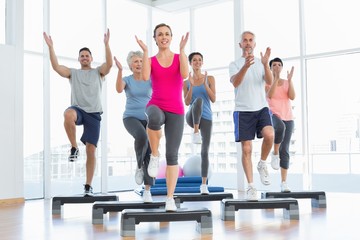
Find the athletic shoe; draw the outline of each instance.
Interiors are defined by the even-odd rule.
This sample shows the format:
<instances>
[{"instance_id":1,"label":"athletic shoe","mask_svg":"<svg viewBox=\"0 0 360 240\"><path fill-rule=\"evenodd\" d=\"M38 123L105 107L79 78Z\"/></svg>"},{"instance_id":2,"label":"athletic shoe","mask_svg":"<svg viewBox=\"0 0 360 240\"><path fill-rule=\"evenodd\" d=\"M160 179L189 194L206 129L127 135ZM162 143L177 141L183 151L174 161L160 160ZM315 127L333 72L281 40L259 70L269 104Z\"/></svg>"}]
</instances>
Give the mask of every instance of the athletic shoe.
<instances>
[{"instance_id":1,"label":"athletic shoe","mask_svg":"<svg viewBox=\"0 0 360 240\"><path fill-rule=\"evenodd\" d=\"M175 200L172 198L168 198L166 199L165 210L168 212L173 212L177 211L177 207L175 203Z\"/></svg>"},{"instance_id":2,"label":"athletic shoe","mask_svg":"<svg viewBox=\"0 0 360 240\"><path fill-rule=\"evenodd\" d=\"M71 162L76 161L79 154L79 149L74 147L72 147L70 151L70 156L69 154L68 160Z\"/></svg>"},{"instance_id":3,"label":"athletic shoe","mask_svg":"<svg viewBox=\"0 0 360 240\"><path fill-rule=\"evenodd\" d=\"M142 197L144 202L145 203L149 203L153 202L152 196L150 190L144 190Z\"/></svg>"},{"instance_id":4,"label":"athletic shoe","mask_svg":"<svg viewBox=\"0 0 360 240\"><path fill-rule=\"evenodd\" d=\"M195 133L193 133L192 136L192 143L195 144L201 144L202 142L201 136L199 132Z\"/></svg>"},{"instance_id":5,"label":"athletic shoe","mask_svg":"<svg viewBox=\"0 0 360 240\"><path fill-rule=\"evenodd\" d=\"M291 192L291 191L288 186L286 182L282 182L281 185L281 192L287 193L285 192Z\"/></svg>"},{"instance_id":6,"label":"athletic shoe","mask_svg":"<svg viewBox=\"0 0 360 240\"><path fill-rule=\"evenodd\" d=\"M280 167L280 160L279 155L275 155L274 153L271 153L271 165L274 170L278 170Z\"/></svg>"},{"instance_id":7,"label":"athletic shoe","mask_svg":"<svg viewBox=\"0 0 360 240\"><path fill-rule=\"evenodd\" d=\"M267 168L266 163L262 163L260 160L257 166L258 172L259 170L260 177L262 184L266 185L270 185L269 176Z\"/></svg>"},{"instance_id":8,"label":"athletic shoe","mask_svg":"<svg viewBox=\"0 0 360 240\"><path fill-rule=\"evenodd\" d=\"M137 168L135 174L135 182L139 185L141 185L143 183L144 177L144 173L142 168Z\"/></svg>"},{"instance_id":9,"label":"athletic shoe","mask_svg":"<svg viewBox=\"0 0 360 240\"><path fill-rule=\"evenodd\" d=\"M201 195L208 195L209 194L208 187L206 184L201 184L200 187L200 191Z\"/></svg>"},{"instance_id":10,"label":"athletic shoe","mask_svg":"<svg viewBox=\"0 0 360 240\"><path fill-rule=\"evenodd\" d=\"M246 200L249 201L257 201L258 199L257 195L257 191L256 188L252 187L249 186L246 191Z\"/></svg>"},{"instance_id":11,"label":"athletic shoe","mask_svg":"<svg viewBox=\"0 0 360 240\"><path fill-rule=\"evenodd\" d=\"M93 194L93 189L89 184L85 184L84 187L84 195L88 195L88 196Z\"/></svg>"},{"instance_id":12,"label":"athletic shoe","mask_svg":"<svg viewBox=\"0 0 360 240\"><path fill-rule=\"evenodd\" d=\"M154 156L152 155L151 154L149 163L148 168L148 172L149 176L155 178L158 174L159 166L159 162L160 156Z\"/></svg>"}]
</instances>

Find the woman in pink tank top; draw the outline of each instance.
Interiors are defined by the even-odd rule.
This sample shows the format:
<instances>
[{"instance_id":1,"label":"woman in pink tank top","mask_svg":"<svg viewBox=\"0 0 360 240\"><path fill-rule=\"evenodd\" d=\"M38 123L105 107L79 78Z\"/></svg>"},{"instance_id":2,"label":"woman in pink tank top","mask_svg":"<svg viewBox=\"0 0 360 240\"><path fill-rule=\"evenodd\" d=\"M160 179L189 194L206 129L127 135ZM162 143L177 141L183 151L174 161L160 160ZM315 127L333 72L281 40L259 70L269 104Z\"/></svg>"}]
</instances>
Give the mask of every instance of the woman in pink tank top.
<instances>
[{"instance_id":1,"label":"woman in pink tank top","mask_svg":"<svg viewBox=\"0 0 360 240\"><path fill-rule=\"evenodd\" d=\"M176 211L177 208L173 197L178 177L179 168L178 167L178 152L183 134L184 122L184 104L182 98L182 90L183 80L187 78L189 72L186 54L184 50L189 37L189 33L181 37L179 54L175 54L170 50L170 46L172 38L172 32L170 26L162 23L155 27L153 37L158 47L158 53L152 57L148 57L148 48L143 42L135 36L138 44L142 49L144 54L143 57L142 79L151 79L153 92L150 100L147 105L146 112L148 119L147 133L150 145L152 151L148 168L148 172L151 177L156 177L158 173L160 156L159 149L159 145L162 133L160 128L164 125L164 131L166 139L166 164L167 162L166 172L167 196L165 208L166 211Z\"/></svg>"}]
</instances>

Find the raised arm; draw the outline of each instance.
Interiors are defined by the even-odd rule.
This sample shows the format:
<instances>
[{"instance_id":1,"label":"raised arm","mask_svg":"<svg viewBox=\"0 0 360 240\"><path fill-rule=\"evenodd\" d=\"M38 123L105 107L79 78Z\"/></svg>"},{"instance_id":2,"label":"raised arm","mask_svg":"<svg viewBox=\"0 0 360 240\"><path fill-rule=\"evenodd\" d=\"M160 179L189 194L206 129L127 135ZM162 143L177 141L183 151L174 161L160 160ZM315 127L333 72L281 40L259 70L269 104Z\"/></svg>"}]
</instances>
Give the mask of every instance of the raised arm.
<instances>
[{"instance_id":1,"label":"raised arm","mask_svg":"<svg viewBox=\"0 0 360 240\"><path fill-rule=\"evenodd\" d=\"M295 98L295 91L292 79L293 74L294 70L294 69L293 65L290 72L288 70L287 74L288 84L289 82L288 96L290 100L294 100Z\"/></svg>"},{"instance_id":2,"label":"raised arm","mask_svg":"<svg viewBox=\"0 0 360 240\"><path fill-rule=\"evenodd\" d=\"M126 84L123 80L122 75L122 71L123 69L121 64L114 55L114 60L117 67L118 67L118 71L116 83L116 91L119 93L121 93L124 89L126 85Z\"/></svg>"},{"instance_id":3,"label":"raised arm","mask_svg":"<svg viewBox=\"0 0 360 240\"><path fill-rule=\"evenodd\" d=\"M250 67L250 66L254 64L254 58L253 54L250 54L246 52L244 52L245 62L244 64L237 73L231 76L230 81L233 84L234 88L238 87L242 82L247 71Z\"/></svg>"},{"instance_id":4,"label":"raised arm","mask_svg":"<svg viewBox=\"0 0 360 240\"><path fill-rule=\"evenodd\" d=\"M104 35L105 53L105 61L100 67L100 74L103 76L107 75L110 71L113 64L112 55L109 44L110 33L108 28L107 31Z\"/></svg>"},{"instance_id":5,"label":"raised arm","mask_svg":"<svg viewBox=\"0 0 360 240\"><path fill-rule=\"evenodd\" d=\"M185 47L189 37L189 32L187 32L185 36L186 37L182 36L180 43L180 56L179 54L180 62L180 72L183 79L185 79L187 78L189 73L189 69L187 60L187 56L185 53Z\"/></svg>"},{"instance_id":6,"label":"raised arm","mask_svg":"<svg viewBox=\"0 0 360 240\"><path fill-rule=\"evenodd\" d=\"M142 76L142 80L143 78L145 82L146 81L150 79L151 69L151 63L150 59L148 55L148 50L147 46L143 43L144 42L136 37L138 36L135 36L137 42L141 48L143 52L142 67L142 72L141 70Z\"/></svg>"},{"instance_id":7,"label":"raised arm","mask_svg":"<svg viewBox=\"0 0 360 240\"><path fill-rule=\"evenodd\" d=\"M216 95L215 78L212 76L207 76L207 72L205 72L205 83L204 83L206 91L208 95L211 102L214 103L216 100Z\"/></svg>"},{"instance_id":8,"label":"raised arm","mask_svg":"<svg viewBox=\"0 0 360 240\"><path fill-rule=\"evenodd\" d=\"M49 51L50 61L53 69L61 76L65 78L70 78L71 74L71 70L67 67L58 63L58 60L54 50L52 38L44 32L43 31L43 36L46 43L48 47Z\"/></svg>"},{"instance_id":9,"label":"raised arm","mask_svg":"<svg viewBox=\"0 0 360 240\"><path fill-rule=\"evenodd\" d=\"M266 50L265 54L263 55L261 51L260 55L261 53L261 61L264 66L265 72L264 79L266 83L266 84L271 85L273 80L273 76L269 65L269 60L271 52L271 49L268 47Z\"/></svg>"}]
</instances>

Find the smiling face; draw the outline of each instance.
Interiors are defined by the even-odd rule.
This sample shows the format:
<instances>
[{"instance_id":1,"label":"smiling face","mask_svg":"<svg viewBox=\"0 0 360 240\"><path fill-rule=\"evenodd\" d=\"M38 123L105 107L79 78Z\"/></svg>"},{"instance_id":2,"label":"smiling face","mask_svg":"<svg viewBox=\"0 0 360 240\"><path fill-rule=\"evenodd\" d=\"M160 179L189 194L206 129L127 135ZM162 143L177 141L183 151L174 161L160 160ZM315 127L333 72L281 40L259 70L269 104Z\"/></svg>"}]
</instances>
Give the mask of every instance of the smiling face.
<instances>
[{"instance_id":1,"label":"smiling face","mask_svg":"<svg viewBox=\"0 0 360 240\"><path fill-rule=\"evenodd\" d=\"M196 54L194 55L193 55L191 59L190 64L193 69L193 70L197 70L201 69L201 68L203 64L203 60L201 55L197 54Z\"/></svg>"},{"instance_id":2,"label":"smiling face","mask_svg":"<svg viewBox=\"0 0 360 240\"><path fill-rule=\"evenodd\" d=\"M141 73L142 65L142 58L138 56L134 55L131 59L131 61L130 68L133 73Z\"/></svg>"},{"instance_id":3,"label":"smiling face","mask_svg":"<svg viewBox=\"0 0 360 240\"><path fill-rule=\"evenodd\" d=\"M82 68L87 68L91 67L91 63L93 59L92 56L89 51L85 50L84 50L79 53L78 61L80 62Z\"/></svg>"},{"instance_id":4,"label":"smiling face","mask_svg":"<svg viewBox=\"0 0 360 240\"><path fill-rule=\"evenodd\" d=\"M164 26L157 27L155 30L154 38L156 43L159 48L168 48L170 45L172 38L172 34L171 30L168 26L164 25Z\"/></svg>"}]
</instances>

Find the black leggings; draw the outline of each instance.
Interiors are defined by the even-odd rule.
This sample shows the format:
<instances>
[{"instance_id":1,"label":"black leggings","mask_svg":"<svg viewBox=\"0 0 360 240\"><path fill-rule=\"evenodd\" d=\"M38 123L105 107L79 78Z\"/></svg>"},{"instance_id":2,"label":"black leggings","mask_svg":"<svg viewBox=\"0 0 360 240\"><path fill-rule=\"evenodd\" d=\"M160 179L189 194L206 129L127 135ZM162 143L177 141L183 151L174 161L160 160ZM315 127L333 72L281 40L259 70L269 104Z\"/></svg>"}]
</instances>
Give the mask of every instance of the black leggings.
<instances>
[{"instance_id":1,"label":"black leggings","mask_svg":"<svg viewBox=\"0 0 360 240\"><path fill-rule=\"evenodd\" d=\"M148 171L147 170L150 159L151 150L148 141L146 130L147 120L140 120L136 118L132 117L123 118L123 122L126 129L134 138L134 147L136 155L137 163L137 167L139 168L143 167L144 175L144 184L152 186L154 183L154 179L148 175Z\"/></svg>"},{"instance_id":2,"label":"black leggings","mask_svg":"<svg viewBox=\"0 0 360 240\"><path fill-rule=\"evenodd\" d=\"M181 142L183 134L184 124L184 115L180 114L176 114L168 112L163 111L158 107L154 105L150 105L150 106L146 108L146 114L148 118L148 128L152 130L161 130L161 126L165 124L164 132L166 140L166 159L167 165L178 165L178 152Z\"/></svg>"},{"instance_id":3,"label":"black leggings","mask_svg":"<svg viewBox=\"0 0 360 240\"><path fill-rule=\"evenodd\" d=\"M189 126L193 128L195 124L199 124L200 133L202 138L201 151L201 176L203 177L207 177L208 175L209 161L209 149L211 137L212 129L212 121L207 119L201 118L202 113L202 109L203 103L201 98L197 98L193 103L186 114L186 121Z\"/></svg>"}]
</instances>

